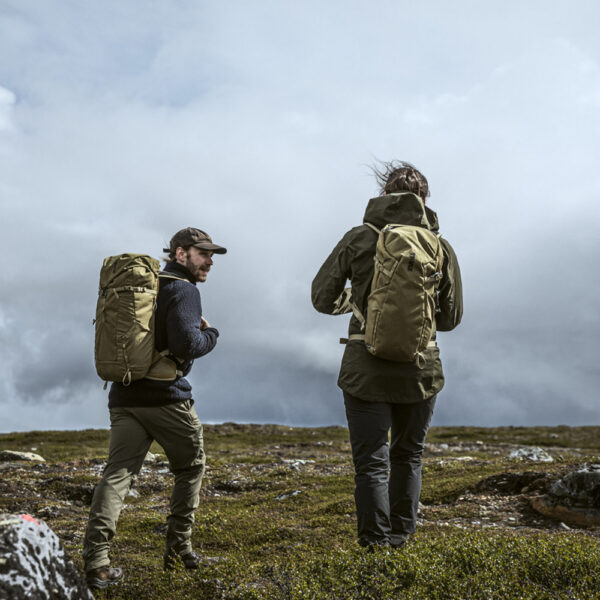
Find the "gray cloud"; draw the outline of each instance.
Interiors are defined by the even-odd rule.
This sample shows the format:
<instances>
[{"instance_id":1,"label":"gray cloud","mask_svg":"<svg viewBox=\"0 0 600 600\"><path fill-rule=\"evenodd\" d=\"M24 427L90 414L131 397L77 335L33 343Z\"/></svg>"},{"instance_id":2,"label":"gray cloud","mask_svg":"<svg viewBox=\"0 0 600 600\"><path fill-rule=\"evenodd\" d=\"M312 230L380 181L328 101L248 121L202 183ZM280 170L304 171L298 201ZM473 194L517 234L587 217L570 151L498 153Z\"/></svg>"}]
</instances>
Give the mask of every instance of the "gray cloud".
<instances>
[{"instance_id":1,"label":"gray cloud","mask_svg":"<svg viewBox=\"0 0 600 600\"><path fill-rule=\"evenodd\" d=\"M106 426L106 397L93 370L93 317L99 267L105 256L129 250L156 255L175 230L190 224L200 226L229 248L201 289L206 316L222 331L217 351L197 362L192 378L202 419L321 424L344 421L342 398L335 385L347 318L318 315L310 308L310 282L320 264L346 230L360 222L367 199L377 191L365 165L375 157L410 159L427 173L443 232L458 252L465 284L465 319L459 330L440 336L448 383L439 400L434 423L473 424L595 423L594 397L598 386L599 280L597 276L600 177L596 167L600 122L600 77L595 2L580 2L577 14L540 2L510 3L495 7L465 0L450 7L440 1L413 8L386 1L369 10L360 2L285 6L270 2L209 7L192 2L155 4L148 12L116 1L92 6L75 2L5 3L0 12L0 194L2 240L8 252L0 276L0 430Z\"/></svg>"}]
</instances>

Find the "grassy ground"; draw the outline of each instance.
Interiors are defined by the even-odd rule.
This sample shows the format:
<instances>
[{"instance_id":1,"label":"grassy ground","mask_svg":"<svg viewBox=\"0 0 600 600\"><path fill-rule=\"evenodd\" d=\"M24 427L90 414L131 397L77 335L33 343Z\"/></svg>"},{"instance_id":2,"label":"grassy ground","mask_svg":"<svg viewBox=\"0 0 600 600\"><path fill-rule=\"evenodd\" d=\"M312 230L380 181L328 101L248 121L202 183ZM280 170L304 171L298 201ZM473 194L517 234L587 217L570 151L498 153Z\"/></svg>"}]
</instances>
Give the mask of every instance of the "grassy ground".
<instances>
[{"instance_id":1,"label":"grassy ground","mask_svg":"<svg viewBox=\"0 0 600 600\"><path fill-rule=\"evenodd\" d=\"M158 460L145 466L135 485L139 497L128 497L112 549L112 564L124 567L127 579L120 585L95 594L97 598L166 600L185 599L397 599L599 599L600 555L598 530L571 529L535 514L529 507L525 482L539 481L533 493L543 493L545 485L567 471L586 462L600 462L600 428L432 428L424 461L423 506L418 531L403 550L369 553L356 546L352 467L346 429L334 427L313 429L227 424L204 427L208 467L193 535L194 547L206 557L201 570L163 574L162 557L170 480L160 446L152 447ZM48 460L47 465L15 464L2 468L0 484L0 511L28 512L42 518L58 533L77 566L81 568L80 549L91 494L107 453L108 433L99 429L76 432L35 432L0 435L0 449L34 450ZM542 446L556 459L551 463L530 463L508 458L509 450L526 445Z\"/></svg>"}]
</instances>

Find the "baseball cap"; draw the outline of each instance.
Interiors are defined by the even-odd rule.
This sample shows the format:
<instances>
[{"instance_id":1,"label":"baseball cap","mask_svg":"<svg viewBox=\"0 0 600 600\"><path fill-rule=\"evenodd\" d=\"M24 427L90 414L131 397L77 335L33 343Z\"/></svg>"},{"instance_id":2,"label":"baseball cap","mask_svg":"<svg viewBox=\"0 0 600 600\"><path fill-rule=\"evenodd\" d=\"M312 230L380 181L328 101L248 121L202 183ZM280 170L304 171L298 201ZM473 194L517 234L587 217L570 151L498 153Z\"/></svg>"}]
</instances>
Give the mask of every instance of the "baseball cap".
<instances>
[{"instance_id":1,"label":"baseball cap","mask_svg":"<svg viewBox=\"0 0 600 600\"><path fill-rule=\"evenodd\" d=\"M227 249L213 243L211 237L205 232L199 229L191 227L187 227L174 234L170 241L170 248L164 248L163 251L168 253L175 250L179 247L186 248L192 246L202 250L212 251L216 254L225 254Z\"/></svg>"}]
</instances>

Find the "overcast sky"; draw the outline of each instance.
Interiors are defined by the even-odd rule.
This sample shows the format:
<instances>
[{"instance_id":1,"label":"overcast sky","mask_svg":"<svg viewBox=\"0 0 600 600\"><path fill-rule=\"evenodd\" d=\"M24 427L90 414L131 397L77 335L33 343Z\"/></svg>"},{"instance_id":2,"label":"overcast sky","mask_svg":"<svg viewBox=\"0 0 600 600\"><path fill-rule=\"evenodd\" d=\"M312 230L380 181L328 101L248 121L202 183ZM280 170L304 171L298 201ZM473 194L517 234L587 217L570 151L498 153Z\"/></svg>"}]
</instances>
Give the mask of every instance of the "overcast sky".
<instances>
[{"instance_id":1,"label":"overcast sky","mask_svg":"<svg viewBox=\"0 0 600 600\"><path fill-rule=\"evenodd\" d=\"M201 421L273 422L306 425L344 423L343 401L336 383L348 318L317 315L310 303L310 283L322 262L347 229L361 223L367 200L378 192L367 167L375 158L410 160L427 175L443 234L456 249L463 273L465 312L462 326L438 337L447 380L433 419L437 425L509 425L598 424L600 257L600 37L600 5L594 1L352 1L256 2L4 0L0 4L0 232L6 260L0 273L0 431L107 427L107 398L93 365L93 326L99 271L103 257L129 251L161 256L161 249L177 229L192 225L206 230L230 252L218 257L206 283L200 285L205 317L222 332L216 351L196 362L190 377Z\"/></svg>"}]
</instances>

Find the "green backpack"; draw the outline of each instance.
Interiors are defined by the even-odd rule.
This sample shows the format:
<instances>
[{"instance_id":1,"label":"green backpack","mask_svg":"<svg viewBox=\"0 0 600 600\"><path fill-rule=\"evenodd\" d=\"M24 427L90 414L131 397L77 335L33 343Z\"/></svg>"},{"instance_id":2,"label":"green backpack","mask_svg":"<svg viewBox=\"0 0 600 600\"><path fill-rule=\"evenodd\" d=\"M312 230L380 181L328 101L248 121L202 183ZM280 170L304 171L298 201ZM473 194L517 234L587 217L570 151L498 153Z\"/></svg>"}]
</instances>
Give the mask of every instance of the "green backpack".
<instances>
[{"instance_id":1,"label":"green backpack","mask_svg":"<svg viewBox=\"0 0 600 600\"><path fill-rule=\"evenodd\" d=\"M360 324L363 334L350 335L350 339L364 340L367 350L376 357L399 362L415 362L421 368L424 363L423 350L436 344L431 339L435 331L435 315L437 308L437 287L442 275L443 253L439 235L423 227L397 224L388 224L380 230L370 223L364 223L379 234L374 260L375 269L367 305L366 318L354 303L349 303Z\"/></svg>"},{"instance_id":2,"label":"green backpack","mask_svg":"<svg viewBox=\"0 0 600 600\"><path fill-rule=\"evenodd\" d=\"M98 375L104 380L117 382L127 385L134 381L144 378L163 381L172 381L182 374L176 363L180 362L166 350L160 353L155 348L155 313L159 282L159 277L180 278L169 273L160 273L160 261L147 255L127 253L106 258L101 269L95 324L95 364Z\"/></svg>"}]
</instances>

